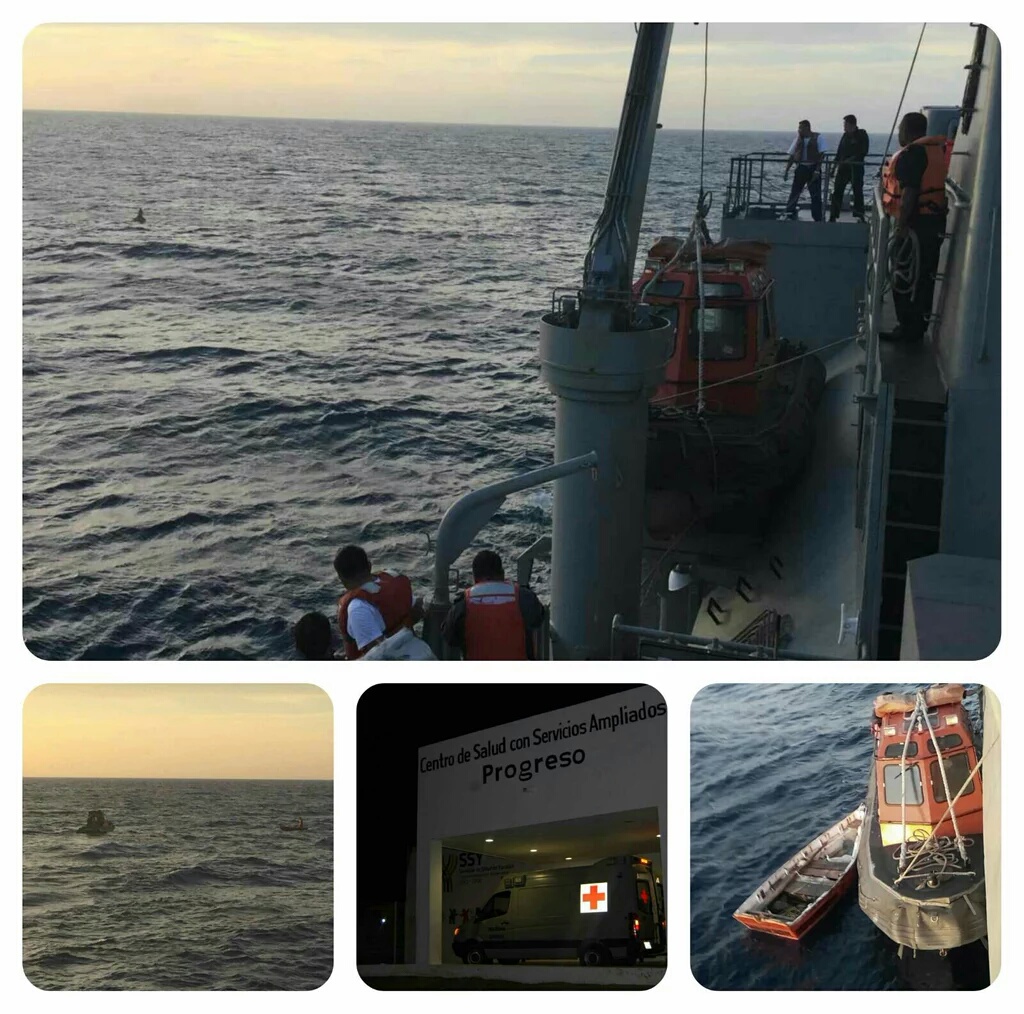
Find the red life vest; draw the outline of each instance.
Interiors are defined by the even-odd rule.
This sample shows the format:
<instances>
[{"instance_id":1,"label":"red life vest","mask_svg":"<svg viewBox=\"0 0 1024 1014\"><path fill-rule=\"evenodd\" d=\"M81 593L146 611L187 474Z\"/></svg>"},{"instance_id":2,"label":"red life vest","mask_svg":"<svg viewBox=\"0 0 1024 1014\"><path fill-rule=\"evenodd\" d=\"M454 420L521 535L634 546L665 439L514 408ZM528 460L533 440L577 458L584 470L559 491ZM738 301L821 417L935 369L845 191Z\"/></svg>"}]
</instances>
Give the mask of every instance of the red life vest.
<instances>
[{"instance_id":1,"label":"red life vest","mask_svg":"<svg viewBox=\"0 0 1024 1014\"><path fill-rule=\"evenodd\" d=\"M369 602L379 610L383 618L386 636L390 636L403 626L411 626L409 620L413 601L411 581L404 575L394 576L384 572L370 577L381 589L376 593L362 587L349 591L339 599L338 612L338 624L343 641L347 659L352 660L360 658L369 648L360 649L348 632L347 617L348 607L353 600L358 599Z\"/></svg>"},{"instance_id":2,"label":"red life vest","mask_svg":"<svg viewBox=\"0 0 1024 1014\"><path fill-rule=\"evenodd\" d=\"M945 185L948 164L946 154L947 138L942 134L915 139L911 144L924 146L927 158L927 164L921 183L916 211L918 215L945 214L947 208ZM899 217L903 188L896 176L896 164L910 144L896 152L883 171L883 189L882 200L885 213L895 218Z\"/></svg>"},{"instance_id":3,"label":"red life vest","mask_svg":"<svg viewBox=\"0 0 1024 1014\"><path fill-rule=\"evenodd\" d=\"M527 632L519 605L519 587L515 582L504 580L478 583L465 592L466 613L465 620L465 660L527 660L526 641Z\"/></svg>"}]
</instances>

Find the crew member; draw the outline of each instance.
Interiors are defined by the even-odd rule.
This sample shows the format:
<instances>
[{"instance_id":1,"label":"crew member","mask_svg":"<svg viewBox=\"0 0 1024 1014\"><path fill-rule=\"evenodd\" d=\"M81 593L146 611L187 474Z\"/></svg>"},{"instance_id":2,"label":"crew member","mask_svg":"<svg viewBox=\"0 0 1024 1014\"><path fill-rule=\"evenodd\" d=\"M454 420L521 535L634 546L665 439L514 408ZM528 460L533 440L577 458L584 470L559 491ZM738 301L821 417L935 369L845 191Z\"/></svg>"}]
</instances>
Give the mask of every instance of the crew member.
<instances>
[{"instance_id":1,"label":"crew member","mask_svg":"<svg viewBox=\"0 0 1024 1014\"><path fill-rule=\"evenodd\" d=\"M797 206L800 195L806 185L810 194L813 220L818 222L822 221L821 174L821 165L822 159L827 150L825 138L819 133L812 131L809 121L803 120L798 123L798 134L790 146L788 152L789 156L784 171L784 179L788 177L790 167L795 164L794 178L786 208L786 214L791 219L797 219Z\"/></svg>"},{"instance_id":2,"label":"crew member","mask_svg":"<svg viewBox=\"0 0 1024 1014\"><path fill-rule=\"evenodd\" d=\"M501 557L496 552L486 549L477 554L472 563L474 585L456 598L442 624L442 636L448 645L461 650L464 660L534 660L539 655L539 635L544 617L543 605L531 590L505 578Z\"/></svg>"},{"instance_id":3,"label":"crew member","mask_svg":"<svg viewBox=\"0 0 1024 1014\"><path fill-rule=\"evenodd\" d=\"M946 225L947 204L945 192L946 164L945 153L946 135L927 136L927 118L919 112L909 112L902 118L899 129L900 148L883 170L883 209L892 219L893 243L902 245L894 251L898 262L904 253L910 259L914 252L912 232L917 237L917 258L912 283L893 278L893 298L898 324L896 330L879 335L885 340L919 342L923 339L932 307L935 276Z\"/></svg>"},{"instance_id":4,"label":"crew member","mask_svg":"<svg viewBox=\"0 0 1024 1014\"><path fill-rule=\"evenodd\" d=\"M346 546L337 552L333 565L346 590L338 604L338 622L347 658L351 660L360 658L369 650L404 626L411 628L423 615L422 600L413 600L411 581L404 575L392 575L386 572L373 573L368 556L362 548L357 546Z\"/></svg>"},{"instance_id":5,"label":"crew member","mask_svg":"<svg viewBox=\"0 0 1024 1014\"><path fill-rule=\"evenodd\" d=\"M830 222L835 222L838 218L846 185L850 182L853 204L853 217L864 222L863 178L864 172L864 159L868 153L870 141L867 132L858 127L856 116L848 113L844 118L843 132L838 145L836 155L837 170L835 175L830 210Z\"/></svg>"}]
</instances>

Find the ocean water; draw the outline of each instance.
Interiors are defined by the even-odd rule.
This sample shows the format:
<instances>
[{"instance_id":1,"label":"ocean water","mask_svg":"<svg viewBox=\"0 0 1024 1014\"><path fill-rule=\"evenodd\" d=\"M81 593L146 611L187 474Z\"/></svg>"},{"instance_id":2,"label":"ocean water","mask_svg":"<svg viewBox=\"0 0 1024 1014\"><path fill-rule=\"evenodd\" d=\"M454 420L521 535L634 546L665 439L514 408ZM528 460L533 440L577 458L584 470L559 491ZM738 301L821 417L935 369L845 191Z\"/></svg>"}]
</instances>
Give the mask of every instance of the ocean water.
<instances>
[{"instance_id":1,"label":"ocean water","mask_svg":"<svg viewBox=\"0 0 1024 1014\"><path fill-rule=\"evenodd\" d=\"M324 984L333 966L333 788L327 781L206 781L127 779L28 779L24 780L23 851L23 968L36 987L51 990L310 990ZM76 833L91 809L102 809L115 828L101 837ZM306 832L281 832L278 826L299 817L307 824Z\"/></svg>"},{"instance_id":2,"label":"ocean water","mask_svg":"<svg viewBox=\"0 0 1024 1014\"><path fill-rule=\"evenodd\" d=\"M980 942L950 952L946 958L932 952L897 954L897 945L879 931L859 907L855 886L803 941L786 941L749 931L731 915L763 880L817 835L858 806L866 794L873 742L869 729L873 698L881 692L917 688L846 684L787 685L735 684L709 686L695 696L691 710L691 956L691 969L698 983L715 990L836 990L981 989L988 984L987 955ZM967 706L979 730L977 697L970 697Z\"/></svg>"},{"instance_id":3,"label":"ocean water","mask_svg":"<svg viewBox=\"0 0 1024 1014\"><path fill-rule=\"evenodd\" d=\"M554 405L538 376L537 329L555 286L578 286L587 244L602 205L615 138L615 130L417 125L315 121L28 112L24 120L24 633L29 649L43 658L291 658L290 624L308 609L331 611L339 591L331 560L339 545L360 542L377 565L406 571L420 594L429 594L432 557L428 541L447 507L465 491L552 462ZM686 231L695 207L700 175L700 132L660 131L648 191L641 252L659 235ZM550 529L551 490L512 496L470 550L491 544L509 560ZM716 233L731 154L785 150L791 134L709 132L704 185L715 194L710 220ZM131 222L140 205L147 223Z\"/></svg>"}]
</instances>

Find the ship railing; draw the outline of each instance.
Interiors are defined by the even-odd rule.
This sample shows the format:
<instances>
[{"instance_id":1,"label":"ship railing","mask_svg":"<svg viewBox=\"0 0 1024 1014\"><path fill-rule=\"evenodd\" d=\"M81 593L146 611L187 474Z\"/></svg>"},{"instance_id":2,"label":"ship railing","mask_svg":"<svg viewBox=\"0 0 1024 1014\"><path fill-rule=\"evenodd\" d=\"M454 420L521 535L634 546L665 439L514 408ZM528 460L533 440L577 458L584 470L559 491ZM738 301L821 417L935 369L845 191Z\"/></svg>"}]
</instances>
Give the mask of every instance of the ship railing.
<instances>
[{"instance_id":1,"label":"ship railing","mask_svg":"<svg viewBox=\"0 0 1024 1014\"><path fill-rule=\"evenodd\" d=\"M858 530L863 531L868 507L869 474L871 462L869 446L874 437L875 407L881 376L879 357L879 333L882 329L884 299L888 258L887 253L890 234L890 218L883 210L881 184L872 187L870 198L868 254L866 268L863 312L858 331L857 344L866 351L861 375L861 388L856 397L858 405L858 429L860 444L858 459L854 524Z\"/></svg>"},{"instance_id":2,"label":"ship railing","mask_svg":"<svg viewBox=\"0 0 1024 1014\"><path fill-rule=\"evenodd\" d=\"M612 619L612 658L623 658L624 643L629 639L639 644L641 657L665 658L690 657L707 657L720 659L765 660L836 661L832 656L814 655L759 645L627 624L621 615L617 614Z\"/></svg>"},{"instance_id":3,"label":"ship railing","mask_svg":"<svg viewBox=\"0 0 1024 1014\"><path fill-rule=\"evenodd\" d=\"M723 207L723 219L752 218L777 219L785 215L793 177L783 178L783 172L789 156L775 152L756 152L730 158L729 181ZM838 165L833 154L826 153L822 161L822 196L823 220L827 219ZM882 155L868 155L864 160L864 187L871 188L883 162ZM798 211L811 209L810 197L805 188L796 207ZM843 201L844 208L851 206L852 192L847 188Z\"/></svg>"},{"instance_id":4,"label":"ship railing","mask_svg":"<svg viewBox=\"0 0 1024 1014\"><path fill-rule=\"evenodd\" d=\"M435 541L434 578L433 596L424 619L423 636L439 659L447 659L449 655L440 633L441 624L450 606L449 581L452 565L499 509L509 495L537 487L574 474L579 471L598 468L598 453L592 452L521 474L510 479L468 492L458 499L446 512L439 526ZM517 571L521 574L526 566L524 559L530 553L527 573L532 572L532 561L542 557L542 541L533 545L517 562Z\"/></svg>"}]
</instances>

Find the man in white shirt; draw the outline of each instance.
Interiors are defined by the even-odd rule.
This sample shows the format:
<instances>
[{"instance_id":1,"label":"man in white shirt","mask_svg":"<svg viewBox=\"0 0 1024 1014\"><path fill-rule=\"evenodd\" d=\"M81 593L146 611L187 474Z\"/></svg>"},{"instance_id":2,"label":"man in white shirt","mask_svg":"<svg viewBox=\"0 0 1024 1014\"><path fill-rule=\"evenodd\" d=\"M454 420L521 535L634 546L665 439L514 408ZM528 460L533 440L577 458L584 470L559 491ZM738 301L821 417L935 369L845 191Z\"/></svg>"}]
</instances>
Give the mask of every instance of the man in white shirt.
<instances>
[{"instance_id":1,"label":"man in white shirt","mask_svg":"<svg viewBox=\"0 0 1024 1014\"><path fill-rule=\"evenodd\" d=\"M374 573L365 551L359 546L346 546L337 553L334 563L335 569L347 592L339 601L338 622L347 658L357 659L404 627L410 627L423 616L422 600L414 600L410 580L404 575L392 575L384 571Z\"/></svg>"},{"instance_id":2,"label":"man in white shirt","mask_svg":"<svg viewBox=\"0 0 1024 1014\"><path fill-rule=\"evenodd\" d=\"M803 120L798 125L798 134L788 149L789 156L784 173L784 179L788 177L790 167L795 164L794 178L786 209L787 218L796 219L799 198L805 186L810 193L813 219L817 222L823 221L821 186L821 162L827 150L826 140L821 134L812 131L809 121Z\"/></svg>"}]
</instances>

